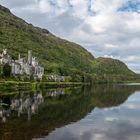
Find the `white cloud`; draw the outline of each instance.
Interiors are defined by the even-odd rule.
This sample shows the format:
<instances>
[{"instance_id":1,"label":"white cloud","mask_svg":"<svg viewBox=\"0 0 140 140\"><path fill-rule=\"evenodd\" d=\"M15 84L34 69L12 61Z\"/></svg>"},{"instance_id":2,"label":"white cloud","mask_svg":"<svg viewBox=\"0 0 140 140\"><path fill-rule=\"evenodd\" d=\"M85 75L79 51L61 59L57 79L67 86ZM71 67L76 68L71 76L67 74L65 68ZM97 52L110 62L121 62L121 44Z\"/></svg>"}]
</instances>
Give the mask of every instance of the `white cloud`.
<instances>
[{"instance_id":1,"label":"white cloud","mask_svg":"<svg viewBox=\"0 0 140 140\"><path fill-rule=\"evenodd\" d=\"M73 11L73 15L80 17L79 16L82 18L86 18L86 17L88 14L88 0L69 0L70 5L71 4Z\"/></svg>"},{"instance_id":2,"label":"white cloud","mask_svg":"<svg viewBox=\"0 0 140 140\"><path fill-rule=\"evenodd\" d=\"M135 61L140 62L140 56L134 55L130 55L132 56L127 56L124 60L128 62L134 62Z\"/></svg>"},{"instance_id":3,"label":"white cloud","mask_svg":"<svg viewBox=\"0 0 140 140\"><path fill-rule=\"evenodd\" d=\"M49 12L51 12L52 8L52 7L49 3L48 1L40 0L38 4L39 6L39 11L40 9L42 13Z\"/></svg>"},{"instance_id":4,"label":"white cloud","mask_svg":"<svg viewBox=\"0 0 140 140\"><path fill-rule=\"evenodd\" d=\"M128 0L91 0L91 6L92 10L98 13L104 13L108 14L113 12L117 12L116 11L118 8L119 7L123 5Z\"/></svg>"},{"instance_id":5,"label":"white cloud","mask_svg":"<svg viewBox=\"0 0 140 140\"><path fill-rule=\"evenodd\" d=\"M118 48L118 46L111 44L105 44L106 49L111 49Z\"/></svg>"}]
</instances>

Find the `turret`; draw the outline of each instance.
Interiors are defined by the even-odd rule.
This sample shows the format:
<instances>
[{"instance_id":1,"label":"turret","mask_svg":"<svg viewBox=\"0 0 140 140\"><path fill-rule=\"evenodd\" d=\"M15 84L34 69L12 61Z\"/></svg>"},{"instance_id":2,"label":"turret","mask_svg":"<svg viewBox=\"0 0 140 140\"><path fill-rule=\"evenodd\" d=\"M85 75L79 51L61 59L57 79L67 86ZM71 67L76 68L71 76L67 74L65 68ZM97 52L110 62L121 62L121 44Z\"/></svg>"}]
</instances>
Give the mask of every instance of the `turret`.
<instances>
[{"instance_id":1,"label":"turret","mask_svg":"<svg viewBox=\"0 0 140 140\"><path fill-rule=\"evenodd\" d=\"M3 54L6 55L7 53L7 49L3 49Z\"/></svg>"},{"instance_id":2,"label":"turret","mask_svg":"<svg viewBox=\"0 0 140 140\"><path fill-rule=\"evenodd\" d=\"M32 63L32 51L30 49L28 52L28 64L31 65Z\"/></svg>"},{"instance_id":3,"label":"turret","mask_svg":"<svg viewBox=\"0 0 140 140\"><path fill-rule=\"evenodd\" d=\"M21 56L20 58L20 53L18 56L18 60L20 60Z\"/></svg>"}]
</instances>

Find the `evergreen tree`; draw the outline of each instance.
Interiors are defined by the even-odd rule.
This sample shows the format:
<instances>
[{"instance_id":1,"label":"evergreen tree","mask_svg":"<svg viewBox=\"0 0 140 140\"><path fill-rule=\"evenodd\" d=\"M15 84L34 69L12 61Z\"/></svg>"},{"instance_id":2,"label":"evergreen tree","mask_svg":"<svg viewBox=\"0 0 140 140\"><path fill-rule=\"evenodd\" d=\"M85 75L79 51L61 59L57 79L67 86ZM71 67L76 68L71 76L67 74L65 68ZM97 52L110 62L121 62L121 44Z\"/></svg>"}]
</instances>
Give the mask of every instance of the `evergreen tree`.
<instances>
[{"instance_id":1,"label":"evergreen tree","mask_svg":"<svg viewBox=\"0 0 140 140\"><path fill-rule=\"evenodd\" d=\"M45 82L47 81L46 75L43 75L42 77L42 81Z\"/></svg>"},{"instance_id":2,"label":"evergreen tree","mask_svg":"<svg viewBox=\"0 0 140 140\"><path fill-rule=\"evenodd\" d=\"M3 75L6 77L10 77L11 73L11 66L9 64L5 64L3 68Z\"/></svg>"},{"instance_id":3,"label":"evergreen tree","mask_svg":"<svg viewBox=\"0 0 140 140\"><path fill-rule=\"evenodd\" d=\"M31 74L30 77L30 81L33 82L35 81L33 74Z\"/></svg>"}]
</instances>

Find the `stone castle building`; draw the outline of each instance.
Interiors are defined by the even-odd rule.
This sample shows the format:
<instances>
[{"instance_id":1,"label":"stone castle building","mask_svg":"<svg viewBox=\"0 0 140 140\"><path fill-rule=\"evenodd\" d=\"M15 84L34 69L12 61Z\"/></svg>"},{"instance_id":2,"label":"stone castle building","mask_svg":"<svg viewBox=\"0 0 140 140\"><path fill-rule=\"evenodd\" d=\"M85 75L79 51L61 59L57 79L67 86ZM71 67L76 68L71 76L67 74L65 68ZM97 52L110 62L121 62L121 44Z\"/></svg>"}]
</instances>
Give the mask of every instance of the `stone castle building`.
<instances>
[{"instance_id":1,"label":"stone castle building","mask_svg":"<svg viewBox=\"0 0 140 140\"><path fill-rule=\"evenodd\" d=\"M2 53L0 53L0 64L2 65L9 64L11 66L12 70L11 74L12 73L14 75L23 75L25 74L29 76L32 75L35 77L33 78L40 79L41 79L44 73L44 67L40 66L36 58L37 57L32 57L32 51L30 50L29 49L27 58L21 58L19 53L18 60L13 60L11 56L7 53L7 49L4 49Z\"/></svg>"}]
</instances>

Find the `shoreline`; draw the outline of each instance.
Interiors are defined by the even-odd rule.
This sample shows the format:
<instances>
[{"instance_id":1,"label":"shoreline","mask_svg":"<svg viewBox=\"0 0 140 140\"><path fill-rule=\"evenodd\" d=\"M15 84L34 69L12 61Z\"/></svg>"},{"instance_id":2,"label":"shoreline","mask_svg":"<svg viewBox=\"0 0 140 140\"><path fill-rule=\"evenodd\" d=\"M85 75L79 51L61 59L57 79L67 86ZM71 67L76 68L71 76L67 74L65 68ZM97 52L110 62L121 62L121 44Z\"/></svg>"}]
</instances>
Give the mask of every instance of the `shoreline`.
<instances>
[{"instance_id":1,"label":"shoreline","mask_svg":"<svg viewBox=\"0 0 140 140\"><path fill-rule=\"evenodd\" d=\"M42 88L51 88L49 87L53 88L62 87L60 88L71 87L80 86L85 85L89 85L89 83L75 82L43 82L39 83L41 85L39 85L41 89Z\"/></svg>"},{"instance_id":2,"label":"shoreline","mask_svg":"<svg viewBox=\"0 0 140 140\"><path fill-rule=\"evenodd\" d=\"M36 90L40 89L55 88L61 88L74 87L86 85L90 85L91 83L78 82L31 82L15 81L0 81L0 90L1 92L6 90L10 91L15 90L13 91L20 90ZM128 83L126 84L131 83L140 83L140 81L124 81L120 82L116 82L104 83L105 82L101 83L100 82L98 83L93 83L91 84L96 84L94 85L99 84L99 85L106 84L123 84Z\"/></svg>"},{"instance_id":3,"label":"shoreline","mask_svg":"<svg viewBox=\"0 0 140 140\"><path fill-rule=\"evenodd\" d=\"M50 88L58 88L73 87L85 85L89 85L89 83L75 82L28 82L12 81L0 81L0 91L7 90L20 90L24 89L31 90L41 89Z\"/></svg>"}]
</instances>

